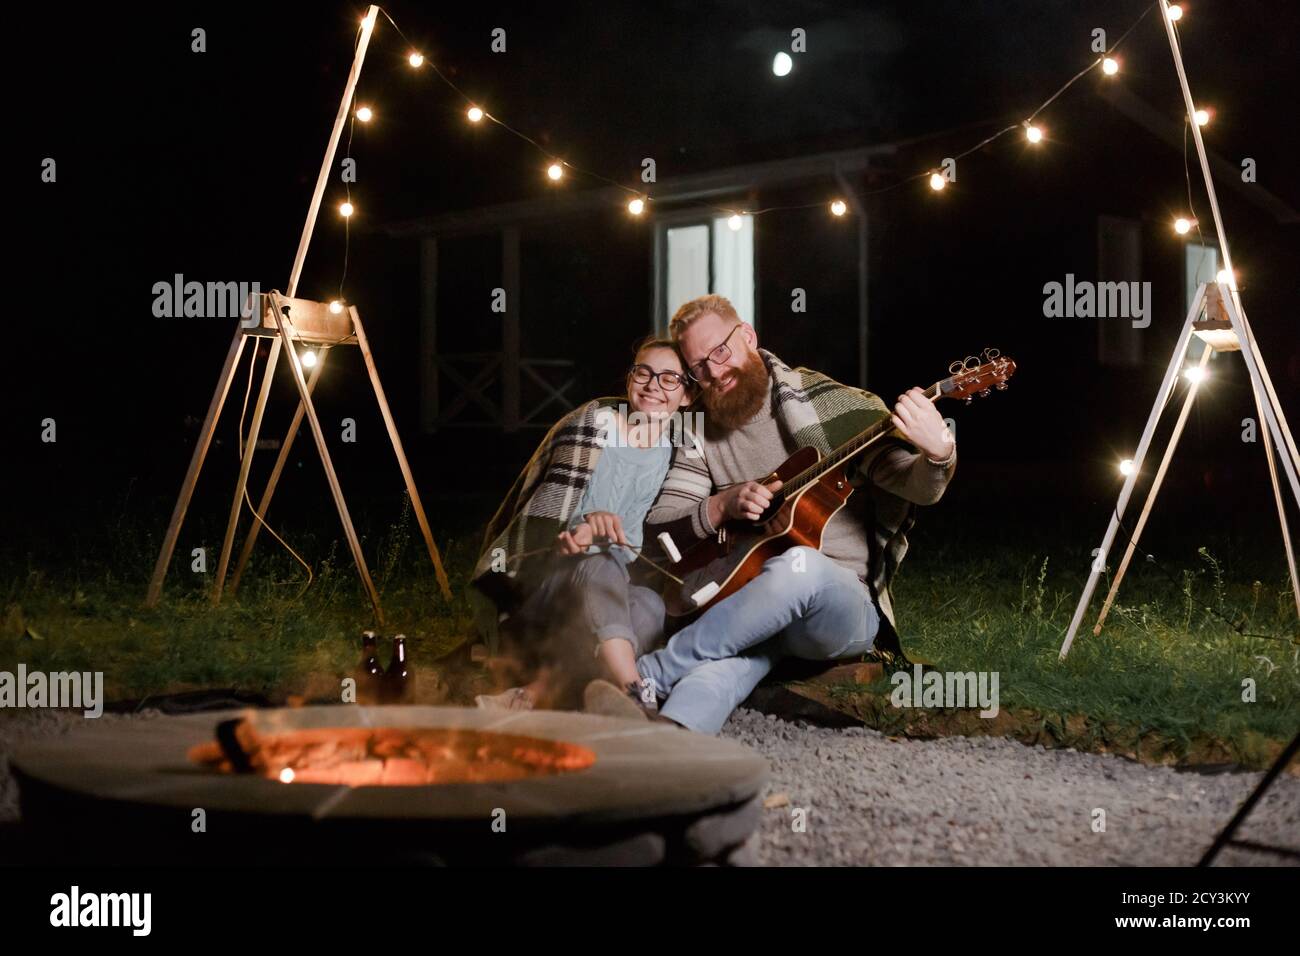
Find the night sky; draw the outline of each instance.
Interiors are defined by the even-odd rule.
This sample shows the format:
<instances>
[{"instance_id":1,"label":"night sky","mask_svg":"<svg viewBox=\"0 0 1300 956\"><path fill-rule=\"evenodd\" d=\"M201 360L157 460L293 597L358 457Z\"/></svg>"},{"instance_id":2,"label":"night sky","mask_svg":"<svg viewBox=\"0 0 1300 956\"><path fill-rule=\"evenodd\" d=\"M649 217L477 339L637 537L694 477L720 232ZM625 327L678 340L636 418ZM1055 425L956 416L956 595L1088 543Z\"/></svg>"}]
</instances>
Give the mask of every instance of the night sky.
<instances>
[{"instance_id":1,"label":"night sky","mask_svg":"<svg viewBox=\"0 0 1300 956\"><path fill-rule=\"evenodd\" d=\"M22 218L10 243L15 339L5 353L12 541L38 549L73 521L93 526L123 512L161 531L233 329L229 319L154 319L152 285L172 278L284 285L347 70L361 5L313 4L119 5L96 14L51 3L24 14L9 69ZM387 8L404 32L472 97L573 164L634 185L642 156L656 157L660 177L850 146L911 142L867 189L890 185L1026 113L1090 60L1089 30L1102 26L1114 40L1143 10L1139 2L917 2L397 3ZM962 420L958 502L1006 514L1026 489L1065 501L1083 539L1101 534L1117 455L1136 441L1183 312L1174 294L1164 296L1141 369L1117 373L1095 363L1095 325L1052 326L1040 313L1043 282L1095 271L1095 220L1110 195L1154 235L1187 198L1182 158L1100 102L1089 76L1045 113L1050 148L1031 155L1014 135L967 161L961 196L938 206L923 188L901 188L872 198L872 386L887 397L940 376L950 360L989 344L1019 358L1023 369L1012 391ZM497 129L467 125L457 94L404 63L410 48L381 17L356 99L374 103L379 116L352 138L359 171L346 293L366 315L383 376L432 512L466 491L504 490L537 435L465 437L482 461L469 468L444 437L417 430L417 245L371 231L399 219L547 195L541 152ZM1181 35L1194 93L1218 109L1207 137L1225 159L1256 158L1260 183L1295 210L1296 7L1292 4L1201 0L1189 6ZM524 312L526 345L542 355L590 333L581 398L616 387L629 342L648 331L648 245L616 210L565 240L592 258L607 244L625 256L572 292L572 305ZM1294 331L1300 291L1297 224L1278 224L1234 199L1224 210L1250 316L1287 409L1299 421L1300 348ZM1191 509L1231 498L1231 512L1271 512L1259 446L1243 452L1237 424L1250 400L1241 374L1189 425L1181 500ZM771 296L759 323L784 359L844 375L854 348L851 314L826 322L780 315ZM1152 12L1125 44L1123 83L1177 122L1183 107L1163 30ZM760 268L780 273L786 252L832 242L825 270L852 263L852 229L840 232L820 210L761 220ZM299 294L326 300L337 292L345 250L331 183ZM195 512L224 513L235 466L232 440L245 378L237 379ZM364 445L339 451L339 470L375 501L401 491L387 447ZM346 359L320 393L332 416L354 414L376 436L359 360ZM807 30L808 46L790 77L774 78L769 63L796 26ZM497 268L492 245L459 253L464 269L491 286ZM282 376L264 435L279 436L294 394ZM325 495L318 469L299 488L309 501ZM39 183L40 160L57 159L58 183ZM43 417L58 421L56 446L38 441ZM811 263L787 282L815 287L821 277ZM1192 188L1204 222L1210 221L1193 156ZM1180 289L1162 261L1151 259L1152 278ZM471 326L489 320L486 295L481 313L445 317ZM492 28L507 29L507 53L489 51ZM207 30L207 53L190 52L192 28Z\"/></svg>"}]
</instances>

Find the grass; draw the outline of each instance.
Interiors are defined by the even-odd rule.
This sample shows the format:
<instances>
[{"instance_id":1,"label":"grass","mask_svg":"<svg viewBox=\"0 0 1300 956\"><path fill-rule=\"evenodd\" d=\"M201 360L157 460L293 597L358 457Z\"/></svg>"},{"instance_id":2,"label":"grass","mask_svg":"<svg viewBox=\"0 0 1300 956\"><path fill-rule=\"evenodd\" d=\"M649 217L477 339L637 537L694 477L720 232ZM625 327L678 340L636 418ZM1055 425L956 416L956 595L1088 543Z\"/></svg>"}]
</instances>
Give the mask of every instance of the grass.
<instances>
[{"instance_id":1,"label":"grass","mask_svg":"<svg viewBox=\"0 0 1300 956\"><path fill-rule=\"evenodd\" d=\"M103 670L109 701L192 689L233 687L279 700L289 695L338 696L339 679L350 675L360 656L359 632L374 625L368 602L345 544L324 533L277 525L277 530L304 555L316 555L310 587L303 593L306 570L264 534L236 595L213 608L210 600L218 554L208 551L206 574L192 571L190 556L177 550L160 604L152 610L142 606L159 539L119 523L105 538L93 534L79 543L73 560L55 569L31 557L10 561L0 641L0 668L22 660L30 670ZM472 632L464 578L477 537L437 537L451 580L453 600L448 604L438 587L429 558L407 505L397 522L372 539L361 540L386 614L384 634L406 633L413 661L430 662L459 647ZM198 540L221 541L209 529Z\"/></svg>"},{"instance_id":2,"label":"grass","mask_svg":"<svg viewBox=\"0 0 1300 956\"><path fill-rule=\"evenodd\" d=\"M946 721L931 712L888 708L885 698L892 687L885 678L863 695L860 688L839 687L833 697L871 724L892 732L996 732L1032 741L1174 762L1232 762L1264 767L1300 727L1300 645L1297 641L1295 607L1286 575L1267 584L1246 576L1229 577L1224 562L1204 546L1192 550L1198 566L1178 569L1172 582L1153 565L1140 566L1140 550L1100 636L1091 631L1110 580L1105 575L1065 662L1058 654L1089 566L1082 550L1028 555L1006 544L972 561L969 541L958 540L917 553L901 576L896 593L907 652L945 671L999 671L1001 717L984 723L967 711ZM1254 682L1254 702L1243 700L1247 679Z\"/></svg>"},{"instance_id":3,"label":"grass","mask_svg":"<svg viewBox=\"0 0 1300 956\"><path fill-rule=\"evenodd\" d=\"M833 688L831 703L882 729L900 733L1000 733L1040 742L1133 754L1144 759L1230 761L1261 767L1300 726L1300 649L1287 579L1226 545L1173 548L1168 579L1153 566L1137 560L1100 637L1090 633L1104 584L1067 660L1058 661L1058 651L1089 564L1081 541L1053 541L1026 530L1018 539L988 542L978 530L951 531L942 539L915 541L895 591L906 650L944 670L999 671L1002 718L982 722L970 715L888 708L889 684ZM334 529L277 527L303 554L317 554L313 584L300 598L304 570L268 538L262 541L237 598L212 608L208 601L216 555L208 553L208 574L191 573L188 555L177 555L162 604L151 610L140 606L157 548L157 537L124 519L74 540L72 557L57 562L33 553L8 557L0 645L0 669L103 670L109 700L206 687L233 687L282 700L288 695L331 696L357 663L360 629L371 626L368 607L346 548L334 541ZM431 514L459 513L459 528L434 527L453 586L453 601L444 601L407 508L398 521L363 541L389 620L385 633L406 632L417 667L427 667L473 635L465 581L489 504L468 508L431 506ZM1243 679L1255 681L1255 702L1243 702Z\"/></svg>"}]
</instances>

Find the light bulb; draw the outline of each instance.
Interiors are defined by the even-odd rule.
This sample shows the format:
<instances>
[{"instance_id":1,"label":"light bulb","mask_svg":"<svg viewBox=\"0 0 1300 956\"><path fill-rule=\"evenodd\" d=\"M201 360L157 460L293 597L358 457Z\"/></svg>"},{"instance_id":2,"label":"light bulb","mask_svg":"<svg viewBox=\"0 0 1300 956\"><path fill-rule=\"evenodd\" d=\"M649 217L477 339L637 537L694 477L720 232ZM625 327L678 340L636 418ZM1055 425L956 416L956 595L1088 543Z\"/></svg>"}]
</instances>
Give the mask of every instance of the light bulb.
<instances>
[{"instance_id":1,"label":"light bulb","mask_svg":"<svg viewBox=\"0 0 1300 956\"><path fill-rule=\"evenodd\" d=\"M844 216L847 211L846 203L842 200L837 199L832 202L830 206L830 210L833 215L837 217Z\"/></svg>"},{"instance_id":2,"label":"light bulb","mask_svg":"<svg viewBox=\"0 0 1300 956\"><path fill-rule=\"evenodd\" d=\"M1176 22L1182 18L1183 11L1180 5L1176 4L1171 4L1168 9L1168 17L1170 21Z\"/></svg>"},{"instance_id":3,"label":"light bulb","mask_svg":"<svg viewBox=\"0 0 1300 956\"><path fill-rule=\"evenodd\" d=\"M1178 217L1174 223L1175 232L1181 235L1187 234L1193 226L1195 221L1182 217Z\"/></svg>"},{"instance_id":4,"label":"light bulb","mask_svg":"<svg viewBox=\"0 0 1300 956\"><path fill-rule=\"evenodd\" d=\"M1112 57L1107 56L1103 59L1102 64L1103 72L1107 75L1113 76L1119 72L1119 62Z\"/></svg>"},{"instance_id":5,"label":"light bulb","mask_svg":"<svg viewBox=\"0 0 1300 956\"><path fill-rule=\"evenodd\" d=\"M1184 372L1184 377L1191 383L1196 384L1202 382L1207 376L1207 372L1202 366L1190 366Z\"/></svg>"},{"instance_id":6,"label":"light bulb","mask_svg":"<svg viewBox=\"0 0 1300 956\"><path fill-rule=\"evenodd\" d=\"M279 772L279 781L286 784L292 783L295 778L295 771L290 767L285 767Z\"/></svg>"},{"instance_id":7,"label":"light bulb","mask_svg":"<svg viewBox=\"0 0 1300 956\"><path fill-rule=\"evenodd\" d=\"M481 121L485 115L483 110L476 106L471 106L467 111L467 118L472 122L477 123Z\"/></svg>"},{"instance_id":8,"label":"light bulb","mask_svg":"<svg viewBox=\"0 0 1300 956\"><path fill-rule=\"evenodd\" d=\"M354 207L352 203L348 201L342 202L339 207L339 213L346 218L352 216L354 211Z\"/></svg>"},{"instance_id":9,"label":"light bulb","mask_svg":"<svg viewBox=\"0 0 1300 956\"><path fill-rule=\"evenodd\" d=\"M556 162L551 164L547 170L548 177L553 181L557 181L563 177L563 169L560 163Z\"/></svg>"},{"instance_id":10,"label":"light bulb","mask_svg":"<svg viewBox=\"0 0 1300 956\"><path fill-rule=\"evenodd\" d=\"M1236 288L1235 273L1230 272L1226 269L1220 269L1216 274L1216 281L1221 284L1226 284L1231 288Z\"/></svg>"},{"instance_id":11,"label":"light bulb","mask_svg":"<svg viewBox=\"0 0 1300 956\"><path fill-rule=\"evenodd\" d=\"M1134 463L1132 459L1124 459L1119 464L1119 470L1122 476L1128 476L1132 474L1134 470Z\"/></svg>"},{"instance_id":12,"label":"light bulb","mask_svg":"<svg viewBox=\"0 0 1300 956\"><path fill-rule=\"evenodd\" d=\"M727 221L728 226L733 231L740 231L742 227L742 221L741 216L737 214L733 214Z\"/></svg>"},{"instance_id":13,"label":"light bulb","mask_svg":"<svg viewBox=\"0 0 1300 956\"><path fill-rule=\"evenodd\" d=\"M362 106L356 110L356 118L362 122L369 122L373 116L373 112L369 106Z\"/></svg>"},{"instance_id":14,"label":"light bulb","mask_svg":"<svg viewBox=\"0 0 1300 956\"><path fill-rule=\"evenodd\" d=\"M408 56L408 61L411 67L416 68L420 67L424 63L424 58L419 52L413 52Z\"/></svg>"},{"instance_id":15,"label":"light bulb","mask_svg":"<svg viewBox=\"0 0 1300 956\"><path fill-rule=\"evenodd\" d=\"M315 352L309 350L303 352L300 356L300 360L303 367L307 368L311 368L315 366L317 361L317 356Z\"/></svg>"},{"instance_id":16,"label":"light bulb","mask_svg":"<svg viewBox=\"0 0 1300 956\"><path fill-rule=\"evenodd\" d=\"M1209 124L1212 115L1206 109L1198 109L1194 112L1193 117L1197 125L1203 127Z\"/></svg>"},{"instance_id":17,"label":"light bulb","mask_svg":"<svg viewBox=\"0 0 1300 956\"><path fill-rule=\"evenodd\" d=\"M1029 142L1033 144L1039 143L1043 137L1043 133L1040 127L1032 124L1026 124L1026 137Z\"/></svg>"},{"instance_id":18,"label":"light bulb","mask_svg":"<svg viewBox=\"0 0 1300 956\"><path fill-rule=\"evenodd\" d=\"M941 174L936 172L931 174L929 180L929 184L932 189L936 191L941 191L946 187L947 181Z\"/></svg>"},{"instance_id":19,"label":"light bulb","mask_svg":"<svg viewBox=\"0 0 1300 956\"><path fill-rule=\"evenodd\" d=\"M632 215L637 216L641 215L643 213L645 206L644 200L640 198L633 198L627 205L628 210Z\"/></svg>"},{"instance_id":20,"label":"light bulb","mask_svg":"<svg viewBox=\"0 0 1300 956\"><path fill-rule=\"evenodd\" d=\"M331 300L329 304L329 311L334 314L340 314L343 310L343 305L340 300Z\"/></svg>"},{"instance_id":21,"label":"light bulb","mask_svg":"<svg viewBox=\"0 0 1300 956\"><path fill-rule=\"evenodd\" d=\"M792 71L793 61L788 53L781 51L776 54L773 60L772 67L772 71L776 76L781 77L788 75Z\"/></svg>"}]
</instances>

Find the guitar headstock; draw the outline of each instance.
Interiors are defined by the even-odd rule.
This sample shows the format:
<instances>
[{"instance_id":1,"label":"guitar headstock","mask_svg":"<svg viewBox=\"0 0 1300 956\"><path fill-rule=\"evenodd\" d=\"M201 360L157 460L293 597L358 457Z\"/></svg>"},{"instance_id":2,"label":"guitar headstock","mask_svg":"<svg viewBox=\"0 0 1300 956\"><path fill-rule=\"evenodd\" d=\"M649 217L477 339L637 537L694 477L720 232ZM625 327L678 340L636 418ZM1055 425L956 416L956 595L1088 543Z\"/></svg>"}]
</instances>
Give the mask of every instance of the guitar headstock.
<instances>
[{"instance_id":1,"label":"guitar headstock","mask_svg":"<svg viewBox=\"0 0 1300 956\"><path fill-rule=\"evenodd\" d=\"M981 356L969 356L965 359L953 362L949 368L950 375L940 383L940 397L965 399L969 404L974 396L987 397L993 389L1003 391L1007 389L1007 382L1016 370L1015 361L1001 355L999 350L990 348L984 350Z\"/></svg>"}]
</instances>

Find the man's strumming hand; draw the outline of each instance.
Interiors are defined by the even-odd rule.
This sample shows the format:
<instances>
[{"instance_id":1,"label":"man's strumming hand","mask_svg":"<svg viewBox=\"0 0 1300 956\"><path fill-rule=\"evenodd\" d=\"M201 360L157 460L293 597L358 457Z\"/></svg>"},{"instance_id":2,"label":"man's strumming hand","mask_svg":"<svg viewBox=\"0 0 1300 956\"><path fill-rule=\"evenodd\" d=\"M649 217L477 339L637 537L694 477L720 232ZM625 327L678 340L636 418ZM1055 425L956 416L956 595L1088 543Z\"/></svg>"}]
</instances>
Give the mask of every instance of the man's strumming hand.
<instances>
[{"instance_id":1,"label":"man's strumming hand","mask_svg":"<svg viewBox=\"0 0 1300 956\"><path fill-rule=\"evenodd\" d=\"M709 516L712 524L717 525L727 519L756 521L771 504L774 492L780 489L782 482L777 479L768 484L755 481L750 481L732 486L712 496L709 501Z\"/></svg>"}]
</instances>

